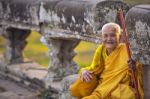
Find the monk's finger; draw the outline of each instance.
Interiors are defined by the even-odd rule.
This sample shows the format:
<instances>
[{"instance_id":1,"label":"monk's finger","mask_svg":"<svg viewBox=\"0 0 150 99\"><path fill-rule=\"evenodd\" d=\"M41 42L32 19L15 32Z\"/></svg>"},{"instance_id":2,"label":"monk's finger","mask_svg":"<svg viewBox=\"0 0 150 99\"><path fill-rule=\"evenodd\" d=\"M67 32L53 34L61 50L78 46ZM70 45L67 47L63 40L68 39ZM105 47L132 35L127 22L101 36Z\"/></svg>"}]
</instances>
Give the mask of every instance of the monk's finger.
<instances>
[{"instance_id":1,"label":"monk's finger","mask_svg":"<svg viewBox=\"0 0 150 99\"><path fill-rule=\"evenodd\" d=\"M92 77L93 78L91 73L93 72L86 70L85 69L82 73L82 78L81 79L84 83L84 81L87 82L91 81Z\"/></svg>"},{"instance_id":2,"label":"monk's finger","mask_svg":"<svg viewBox=\"0 0 150 99\"><path fill-rule=\"evenodd\" d=\"M85 82L85 75L82 75L81 77L81 81L84 82Z\"/></svg>"},{"instance_id":3,"label":"monk's finger","mask_svg":"<svg viewBox=\"0 0 150 99\"><path fill-rule=\"evenodd\" d=\"M84 75L84 80L85 82L89 82L91 79L86 75L85 77Z\"/></svg>"},{"instance_id":4,"label":"monk's finger","mask_svg":"<svg viewBox=\"0 0 150 99\"><path fill-rule=\"evenodd\" d=\"M84 81L87 82L91 81L93 77L92 76L92 75L87 73L84 77Z\"/></svg>"},{"instance_id":5,"label":"monk's finger","mask_svg":"<svg viewBox=\"0 0 150 99\"><path fill-rule=\"evenodd\" d=\"M88 78L93 79L91 72L87 72L87 74Z\"/></svg>"},{"instance_id":6,"label":"monk's finger","mask_svg":"<svg viewBox=\"0 0 150 99\"><path fill-rule=\"evenodd\" d=\"M90 74L93 74L93 71L89 71Z\"/></svg>"}]
</instances>

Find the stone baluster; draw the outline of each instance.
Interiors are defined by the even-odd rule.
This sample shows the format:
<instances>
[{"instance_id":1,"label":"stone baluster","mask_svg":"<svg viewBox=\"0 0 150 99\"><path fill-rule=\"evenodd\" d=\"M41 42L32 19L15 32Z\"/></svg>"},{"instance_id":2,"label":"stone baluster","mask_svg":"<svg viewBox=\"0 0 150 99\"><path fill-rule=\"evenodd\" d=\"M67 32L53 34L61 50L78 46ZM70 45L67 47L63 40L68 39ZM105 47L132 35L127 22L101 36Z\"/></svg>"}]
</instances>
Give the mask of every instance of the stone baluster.
<instances>
[{"instance_id":1,"label":"stone baluster","mask_svg":"<svg viewBox=\"0 0 150 99\"><path fill-rule=\"evenodd\" d=\"M6 40L6 50L4 55L5 57L6 63L12 64L15 63L19 63L23 62L23 53L22 53L27 43L26 39L29 35L30 34L30 30L23 30L12 28L8 28L4 34L3 35Z\"/></svg>"},{"instance_id":2,"label":"stone baluster","mask_svg":"<svg viewBox=\"0 0 150 99\"><path fill-rule=\"evenodd\" d=\"M73 60L73 59L76 54L74 51L74 49L78 44L81 41L77 40L57 39L50 38L49 40L48 38L48 45L49 49L50 61L48 69L48 76L47 74L48 79L53 80L51 81L56 80L60 80L64 77L68 75L77 73L78 69L78 67L74 61Z\"/></svg>"}]
</instances>

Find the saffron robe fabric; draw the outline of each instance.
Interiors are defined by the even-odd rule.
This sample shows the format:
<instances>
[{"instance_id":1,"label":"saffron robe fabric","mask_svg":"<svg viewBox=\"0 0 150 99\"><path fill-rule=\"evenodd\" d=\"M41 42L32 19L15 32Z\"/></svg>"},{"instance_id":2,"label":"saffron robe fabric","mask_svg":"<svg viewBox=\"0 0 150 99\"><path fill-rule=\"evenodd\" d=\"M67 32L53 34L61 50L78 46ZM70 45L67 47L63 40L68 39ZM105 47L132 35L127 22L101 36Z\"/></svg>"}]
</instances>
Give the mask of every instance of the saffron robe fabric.
<instances>
[{"instance_id":1,"label":"saffron robe fabric","mask_svg":"<svg viewBox=\"0 0 150 99\"><path fill-rule=\"evenodd\" d=\"M125 44L121 43L120 43L108 57L106 54L106 50L104 46L105 45L99 45L95 53L91 66L81 69L81 72L85 69L92 71L93 71L93 78L91 82L83 82L79 79L72 85L71 90L71 94L79 98L86 99L135 99L135 93L134 89L130 86L130 76L131 74L128 68L128 62L127 64L128 58L128 56ZM142 65L137 62L137 67L136 76L138 83L138 87L140 94L140 99L144 99L144 96L142 86ZM98 80L97 81L97 76L100 79Z\"/></svg>"}]
</instances>

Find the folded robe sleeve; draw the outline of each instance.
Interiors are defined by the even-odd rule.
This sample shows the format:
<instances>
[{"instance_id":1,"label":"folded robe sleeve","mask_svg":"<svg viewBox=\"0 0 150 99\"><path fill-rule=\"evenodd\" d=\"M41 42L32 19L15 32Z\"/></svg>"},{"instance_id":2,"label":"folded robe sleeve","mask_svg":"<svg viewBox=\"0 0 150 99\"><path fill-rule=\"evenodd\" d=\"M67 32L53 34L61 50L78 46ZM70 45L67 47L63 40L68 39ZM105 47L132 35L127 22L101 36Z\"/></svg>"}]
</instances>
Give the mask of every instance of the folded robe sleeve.
<instances>
[{"instance_id":1,"label":"folded robe sleeve","mask_svg":"<svg viewBox=\"0 0 150 99\"><path fill-rule=\"evenodd\" d=\"M96 51L95 52L94 57L92 61L92 64L91 65L81 69L80 72L81 75L82 71L86 69L87 70L92 71L95 75L99 75L103 70L104 66L103 64L104 64L103 56L103 52L104 48L103 45L99 45Z\"/></svg>"}]
</instances>

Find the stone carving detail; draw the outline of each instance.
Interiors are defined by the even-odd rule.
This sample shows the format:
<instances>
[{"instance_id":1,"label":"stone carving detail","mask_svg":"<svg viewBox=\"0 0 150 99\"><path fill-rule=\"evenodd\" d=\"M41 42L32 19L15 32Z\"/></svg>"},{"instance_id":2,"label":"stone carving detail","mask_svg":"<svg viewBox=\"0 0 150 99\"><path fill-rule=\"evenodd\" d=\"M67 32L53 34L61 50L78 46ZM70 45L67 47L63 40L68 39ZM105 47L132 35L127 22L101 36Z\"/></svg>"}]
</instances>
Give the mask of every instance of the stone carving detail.
<instances>
[{"instance_id":1,"label":"stone carving detail","mask_svg":"<svg viewBox=\"0 0 150 99\"><path fill-rule=\"evenodd\" d=\"M23 51L27 43L26 39L29 35L30 34L30 30L23 30L12 28L8 28L6 31L6 33L2 35L5 37L6 41L6 46L5 57L6 63L12 64L13 63L19 63L23 62Z\"/></svg>"},{"instance_id":2,"label":"stone carving detail","mask_svg":"<svg viewBox=\"0 0 150 99\"><path fill-rule=\"evenodd\" d=\"M51 75L51 78L49 79L56 80L60 80L64 77L68 75L77 73L79 67L76 64L73 60L73 59L76 54L74 51L74 49L78 44L81 41L79 40L72 40L56 39L51 39L53 38L49 39L48 40L49 53L50 57L50 63L48 68L49 72L49 75ZM53 78L52 76L53 74Z\"/></svg>"},{"instance_id":3,"label":"stone carving detail","mask_svg":"<svg viewBox=\"0 0 150 99\"><path fill-rule=\"evenodd\" d=\"M150 57L149 59L150 55L150 22L149 24L150 20L150 5L138 5L136 6L131 8L128 12L126 16L126 20L127 28L129 35L129 42L130 40L131 47L133 54L133 58L137 60L139 60L143 63L141 64L150 64Z\"/></svg>"},{"instance_id":4,"label":"stone carving detail","mask_svg":"<svg viewBox=\"0 0 150 99\"><path fill-rule=\"evenodd\" d=\"M101 42L100 38L101 30L102 25L108 22L114 22L118 21L117 18L117 8L122 7L125 14L129 9L128 5L120 0L0 0L0 32L6 31L6 33L0 33L2 35L6 38L6 52L5 56L7 63L18 63L23 62L23 57L22 52L26 45L27 44L26 39L30 35L30 30L34 30L39 32L46 38L49 49L50 61L48 69L48 73L45 80L51 81L48 83L62 79L66 76L77 73L79 67L74 63L73 58L75 55L74 49L78 44L82 40L86 41L99 43ZM129 35L129 39L133 53L133 57L142 61L143 64L150 64L150 31L150 5L139 5L141 6L136 6L130 9L130 10L126 16L127 28ZM64 79L62 83L66 83L70 84L70 78ZM60 96L64 97L69 94L65 93ZM65 86L64 90L68 89L68 86ZM130 1L124 0L128 2ZM148 2L150 1L146 0Z\"/></svg>"}]
</instances>

